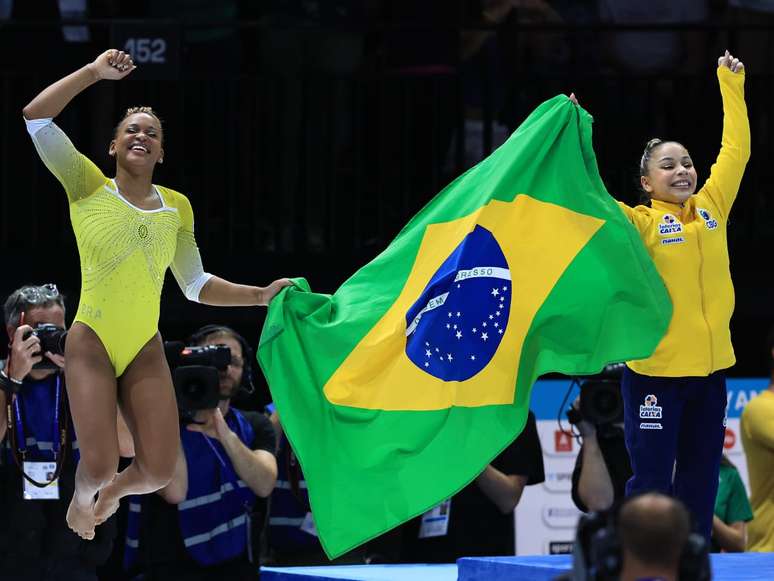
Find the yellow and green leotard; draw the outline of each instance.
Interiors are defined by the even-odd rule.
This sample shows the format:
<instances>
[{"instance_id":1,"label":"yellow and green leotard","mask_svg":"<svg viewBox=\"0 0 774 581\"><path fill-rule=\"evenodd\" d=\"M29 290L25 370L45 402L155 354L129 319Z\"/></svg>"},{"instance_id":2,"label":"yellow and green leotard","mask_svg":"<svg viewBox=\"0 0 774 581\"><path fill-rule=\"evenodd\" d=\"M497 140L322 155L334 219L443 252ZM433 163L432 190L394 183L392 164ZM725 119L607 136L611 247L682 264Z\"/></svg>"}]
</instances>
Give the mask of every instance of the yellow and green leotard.
<instances>
[{"instance_id":1,"label":"yellow and green leotard","mask_svg":"<svg viewBox=\"0 0 774 581\"><path fill-rule=\"evenodd\" d=\"M27 121L28 130L42 161L63 185L68 197L71 221L80 255L81 273L81 292L79 306L74 320L90 327L100 338L114 367L116 377L122 375L139 351L157 333L161 292L167 267L171 268L178 283L188 299L197 301L200 290L211 276L203 271L201 259L194 236L192 207L185 196L168 188L153 186L161 201L161 208L154 210L143 210L133 205L120 194L114 181L108 178L85 156L79 152L61 129L50 118Z\"/></svg>"}]
</instances>

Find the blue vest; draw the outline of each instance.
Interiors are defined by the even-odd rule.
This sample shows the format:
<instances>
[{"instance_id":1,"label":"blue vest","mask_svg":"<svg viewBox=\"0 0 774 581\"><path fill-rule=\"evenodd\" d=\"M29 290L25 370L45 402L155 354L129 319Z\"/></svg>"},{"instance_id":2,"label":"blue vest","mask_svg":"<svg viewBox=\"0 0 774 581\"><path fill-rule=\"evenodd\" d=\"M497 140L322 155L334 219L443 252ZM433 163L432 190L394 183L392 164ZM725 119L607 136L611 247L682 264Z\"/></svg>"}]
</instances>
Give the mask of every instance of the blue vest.
<instances>
[{"instance_id":1,"label":"blue vest","mask_svg":"<svg viewBox=\"0 0 774 581\"><path fill-rule=\"evenodd\" d=\"M279 446L277 456L278 478L271 496L269 519L269 543L272 548L285 553L308 549L319 548L320 544L317 537L300 529L307 514L310 510L309 505L307 486L297 460L291 450L286 437L283 433Z\"/></svg>"},{"instance_id":2,"label":"blue vest","mask_svg":"<svg viewBox=\"0 0 774 581\"><path fill-rule=\"evenodd\" d=\"M188 492L185 500L178 505L179 527L187 553L198 563L205 566L217 564L240 556L247 550L250 521L249 516L257 497L238 476L225 450L219 442L202 434L181 428L181 440L188 467ZM140 516L142 508L140 497L130 497L124 565L128 568L136 558L139 545ZM254 431L251 425L238 410L231 408L226 419L228 425L246 446L251 446L254 438Z\"/></svg>"},{"instance_id":3,"label":"blue vest","mask_svg":"<svg viewBox=\"0 0 774 581\"><path fill-rule=\"evenodd\" d=\"M54 374L41 380L25 380L21 389L17 396L25 442L19 441L20 433L17 425L15 428L18 448L26 445L25 459L31 461L54 461L54 448L60 441L55 424L57 375ZM78 446L69 414L69 407L65 406L65 415L59 417L60 425L69 424L67 440L70 444L67 454L72 454L75 461L79 460ZM9 433L5 439L3 450L4 456L9 465L13 463L11 455L11 439ZM65 397L64 375L60 375L61 387L60 397ZM4 408L0 413L7 413ZM14 407L11 412L15 415Z\"/></svg>"}]
</instances>

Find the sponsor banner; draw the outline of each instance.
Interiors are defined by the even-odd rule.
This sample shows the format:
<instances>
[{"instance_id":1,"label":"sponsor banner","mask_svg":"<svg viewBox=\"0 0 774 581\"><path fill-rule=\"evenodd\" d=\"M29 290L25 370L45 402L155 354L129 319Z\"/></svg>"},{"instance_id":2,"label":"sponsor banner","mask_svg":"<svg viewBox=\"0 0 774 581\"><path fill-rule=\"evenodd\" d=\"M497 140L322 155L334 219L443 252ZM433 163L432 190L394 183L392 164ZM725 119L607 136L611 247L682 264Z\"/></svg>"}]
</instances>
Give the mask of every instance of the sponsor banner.
<instances>
[{"instance_id":1,"label":"sponsor banner","mask_svg":"<svg viewBox=\"0 0 774 581\"><path fill-rule=\"evenodd\" d=\"M574 541L549 541L545 552L550 555L561 554L572 554L574 546Z\"/></svg>"},{"instance_id":2,"label":"sponsor banner","mask_svg":"<svg viewBox=\"0 0 774 581\"><path fill-rule=\"evenodd\" d=\"M558 472L550 471L545 471L545 481L542 486L549 492L556 492L570 494L572 487L572 468L571 470Z\"/></svg>"}]
</instances>

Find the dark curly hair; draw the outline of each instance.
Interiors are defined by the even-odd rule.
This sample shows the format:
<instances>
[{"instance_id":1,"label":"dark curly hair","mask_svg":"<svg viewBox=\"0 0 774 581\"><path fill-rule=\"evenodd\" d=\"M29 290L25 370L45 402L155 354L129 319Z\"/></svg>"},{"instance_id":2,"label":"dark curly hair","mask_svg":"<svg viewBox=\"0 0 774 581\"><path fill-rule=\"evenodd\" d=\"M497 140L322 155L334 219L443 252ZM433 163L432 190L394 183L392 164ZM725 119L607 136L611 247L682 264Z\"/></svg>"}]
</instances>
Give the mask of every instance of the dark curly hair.
<instances>
[{"instance_id":1,"label":"dark curly hair","mask_svg":"<svg viewBox=\"0 0 774 581\"><path fill-rule=\"evenodd\" d=\"M124 114L115 127L113 133L114 138L117 136L119 128L125 119L132 115L139 113L143 113L154 117L159 122L159 126L163 131L163 122L159 115L149 106L135 106L127 109Z\"/></svg>"}]
</instances>

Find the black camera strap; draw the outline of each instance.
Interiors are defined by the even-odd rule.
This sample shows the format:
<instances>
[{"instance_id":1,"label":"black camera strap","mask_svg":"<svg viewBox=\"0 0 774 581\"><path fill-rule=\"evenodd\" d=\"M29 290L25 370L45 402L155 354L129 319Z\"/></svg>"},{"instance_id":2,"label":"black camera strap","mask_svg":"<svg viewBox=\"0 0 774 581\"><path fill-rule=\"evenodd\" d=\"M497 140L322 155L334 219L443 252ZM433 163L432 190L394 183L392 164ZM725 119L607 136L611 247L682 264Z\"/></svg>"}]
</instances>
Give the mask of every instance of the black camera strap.
<instances>
[{"instance_id":1,"label":"black camera strap","mask_svg":"<svg viewBox=\"0 0 774 581\"><path fill-rule=\"evenodd\" d=\"M52 442L53 451L56 464L55 470L50 480L43 482L39 482L28 475L24 470L24 464L26 453L26 439L18 394L13 394L7 404L6 409L12 456L24 479L39 488L45 488L57 480L61 473L66 458L67 444L67 437L69 425L66 402L66 392L62 388L61 375L57 373L56 378L55 407L55 414L54 421L56 441ZM19 439L23 444L19 447Z\"/></svg>"}]
</instances>

